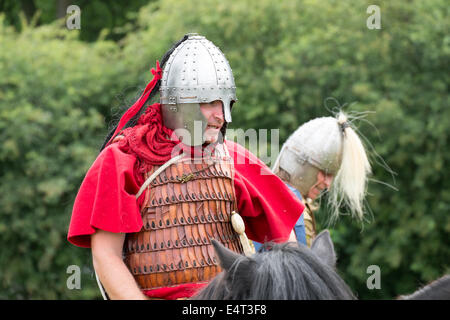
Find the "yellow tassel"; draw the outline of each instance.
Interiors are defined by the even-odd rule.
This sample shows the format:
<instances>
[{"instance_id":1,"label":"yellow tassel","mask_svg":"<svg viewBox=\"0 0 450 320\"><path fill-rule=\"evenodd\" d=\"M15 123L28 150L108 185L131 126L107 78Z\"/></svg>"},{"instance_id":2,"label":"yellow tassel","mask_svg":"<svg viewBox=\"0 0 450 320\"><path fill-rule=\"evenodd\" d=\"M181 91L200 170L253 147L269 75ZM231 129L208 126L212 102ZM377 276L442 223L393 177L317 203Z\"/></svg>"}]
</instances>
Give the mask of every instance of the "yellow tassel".
<instances>
[{"instance_id":1,"label":"yellow tassel","mask_svg":"<svg viewBox=\"0 0 450 320\"><path fill-rule=\"evenodd\" d=\"M251 245L249 240L245 233L245 225L243 220L241 216L235 211L233 211L231 215L231 222L234 230L238 233L244 252L245 256L250 256L255 253L255 248Z\"/></svg>"}]
</instances>

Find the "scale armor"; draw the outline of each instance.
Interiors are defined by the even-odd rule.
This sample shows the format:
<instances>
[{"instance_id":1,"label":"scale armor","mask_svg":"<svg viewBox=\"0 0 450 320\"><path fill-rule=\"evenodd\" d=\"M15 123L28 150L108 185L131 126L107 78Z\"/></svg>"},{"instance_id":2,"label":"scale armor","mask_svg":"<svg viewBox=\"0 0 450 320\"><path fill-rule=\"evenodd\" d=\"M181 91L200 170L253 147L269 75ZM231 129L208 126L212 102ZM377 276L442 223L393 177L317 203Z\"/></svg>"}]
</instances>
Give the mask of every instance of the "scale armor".
<instances>
[{"instance_id":1,"label":"scale armor","mask_svg":"<svg viewBox=\"0 0 450 320\"><path fill-rule=\"evenodd\" d=\"M238 235L233 229L230 221L232 213L236 205L233 181L233 166L231 160L207 162L184 158L166 168L150 185L145 192L145 199L141 209L143 224L141 231L126 235L123 254L125 262L141 289L145 290L178 285L185 283L197 283L206 282L210 280L221 271L211 240L216 239L232 251L243 253L243 249ZM146 179L160 167L154 166L151 172L147 173Z\"/></svg>"}]
</instances>

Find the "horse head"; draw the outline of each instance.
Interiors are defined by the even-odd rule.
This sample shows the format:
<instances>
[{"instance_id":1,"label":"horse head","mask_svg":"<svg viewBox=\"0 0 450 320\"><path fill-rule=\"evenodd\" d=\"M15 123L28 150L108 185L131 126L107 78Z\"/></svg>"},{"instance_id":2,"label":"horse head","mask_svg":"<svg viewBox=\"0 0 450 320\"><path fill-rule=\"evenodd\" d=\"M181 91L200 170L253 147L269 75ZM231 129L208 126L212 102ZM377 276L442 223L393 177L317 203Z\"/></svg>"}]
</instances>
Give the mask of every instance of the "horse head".
<instances>
[{"instance_id":1,"label":"horse head","mask_svg":"<svg viewBox=\"0 0 450 320\"><path fill-rule=\"evenodd\" d=\"M199 292L193 299L217 299L284 300L323 299L354 299L352 292L335 270L336 256L328 230L319 234L312 243L311 249L303 245L291 242L282 244L268 243L257 253L249 257L235 253L213 239L212 242L223 271L211 281L209 285Z\"/></svg>"}]
</instances>

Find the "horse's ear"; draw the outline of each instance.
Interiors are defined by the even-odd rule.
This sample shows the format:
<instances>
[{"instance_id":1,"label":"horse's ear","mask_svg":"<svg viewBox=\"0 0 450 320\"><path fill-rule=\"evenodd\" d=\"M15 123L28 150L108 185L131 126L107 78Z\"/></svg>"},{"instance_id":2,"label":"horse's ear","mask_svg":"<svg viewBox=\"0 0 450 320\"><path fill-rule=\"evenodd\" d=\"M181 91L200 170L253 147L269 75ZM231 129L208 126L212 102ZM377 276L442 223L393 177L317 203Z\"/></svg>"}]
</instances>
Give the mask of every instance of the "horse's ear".
<instances>
[{"instance_id":1,"label":"horse's ear","mask_svg":"<svg viewBox=\"0 0 450 320\"><path fill-rule=\"evenodd\" d=\"M336 256L333 243L328 230L324 230L312 241L311 249L323 263L335 269L336 263Z\"/></svg>"},{"instance_id":2,"label":"horse's ear","mask_svg":"<svg viewBox=\"0 0 450 320\"><path fill-rule=\"evenodd\" d=\"M228 271L229 269L233 264L236 260L238 258L242 256L232 251L225 247L219 242L213 239L211 241L214 247L216 253L219 259L220 265L224 270Z\"/></svg>"},{"instance_id":3,"label":"horse's ear","mask_svg":"<svg viewBox=\"0 0 450 320\"><path fill-rule=\"evenodd\" d=\"M399 300L450 300L450 275L446 275L437 280L436 280L422 288L418 290L412 294L408 295L404 295L397 298Z\"/></svg>"}]
</instances>

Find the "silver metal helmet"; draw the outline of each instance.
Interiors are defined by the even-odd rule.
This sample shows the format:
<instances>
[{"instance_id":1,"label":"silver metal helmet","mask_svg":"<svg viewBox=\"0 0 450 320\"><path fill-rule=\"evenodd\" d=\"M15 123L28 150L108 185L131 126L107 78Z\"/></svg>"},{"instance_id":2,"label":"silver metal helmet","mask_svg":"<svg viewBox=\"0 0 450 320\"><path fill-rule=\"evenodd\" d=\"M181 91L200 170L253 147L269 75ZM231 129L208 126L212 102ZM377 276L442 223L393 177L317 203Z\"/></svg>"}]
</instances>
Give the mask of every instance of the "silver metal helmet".
<instances>
[{"instance_id":1,"label":"silver metal helmet","mask_svg":"<svg viewBox=\"0 0 450 320\"><path fill-rule=\"evenodd\" d=\"M203 133L207 125L207 121L200 110L200 103L208 103L218 100L222 101L225 122L231 122L231 106L236 100L236 88L232 71L228 62L221 50L204 37L197 34L190 34L173 52L165 64L160 89L160 95L164 125L169 128L174 130L178 137L182 138L183 143L193 146L200 145L204 142Z\"/></svg>"},{"instance_id":2,"label":"silver metal helmet","mask_svg":"<svg viewBox=\"0 0 450 320\"><path fill-rule=\"evenodd\" d=\"M306 197L310 189L317 182L317 172L322 171L327 174L336 175L341 165L342 160L343 142L343 137L342 130L336 118L330 117L321 117L309 121L298 128L288 139L283 146L279 156L274 167L274 173L287 182L295 187Z\"/></svg>"}]
</instances>

